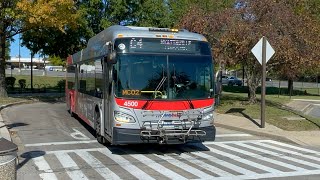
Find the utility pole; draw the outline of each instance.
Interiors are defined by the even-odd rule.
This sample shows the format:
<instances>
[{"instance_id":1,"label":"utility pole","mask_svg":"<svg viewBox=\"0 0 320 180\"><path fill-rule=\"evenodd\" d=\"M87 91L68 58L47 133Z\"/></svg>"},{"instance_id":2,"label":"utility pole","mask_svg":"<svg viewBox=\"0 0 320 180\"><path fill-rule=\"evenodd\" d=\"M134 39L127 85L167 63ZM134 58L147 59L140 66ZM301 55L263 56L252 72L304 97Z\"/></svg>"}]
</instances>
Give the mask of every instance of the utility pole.
<instances>
[{"instance_id":1,"label":"utility pole","mask_svg":"<svg viewBox=\"0 0 320 180\"><path fill-rule=\"evenodd\" d=\"M19 34L19 57L18 55L19 63L19 74L21 74L21 67L20 63L21 53L20 48L21 44L20 33Z\"/></svg>"},{"instance_id":2,"label":"utility pole","mask_svg":"<svg viewBox=\"0 0 320 180\"><path fill-rule=\"evenodd\" d=\"M34 53L32 51L31 53L31 93L33 93L34 92L33 87L33 57Z\"/></svg>"}]
</instances>

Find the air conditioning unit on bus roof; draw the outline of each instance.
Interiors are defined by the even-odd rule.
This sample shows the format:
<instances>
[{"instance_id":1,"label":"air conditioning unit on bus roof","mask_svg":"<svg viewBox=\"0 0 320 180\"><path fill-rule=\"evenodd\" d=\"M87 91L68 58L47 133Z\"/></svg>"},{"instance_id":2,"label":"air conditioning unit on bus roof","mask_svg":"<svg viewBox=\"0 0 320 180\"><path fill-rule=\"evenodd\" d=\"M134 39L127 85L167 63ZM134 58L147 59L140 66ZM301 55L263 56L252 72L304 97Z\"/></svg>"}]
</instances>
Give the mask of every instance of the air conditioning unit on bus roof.
<instances>
[{"instance_id":1,"label":"air conditioning unit on bus roof","mask_svg":"<svg viewBox=\"0 0 320 180\"><path fill-rule=\"evenodd\" d=\"M163 32L186 32L188 31L184 29L164 28L150 27L146 27L130 26L124 26L127 27L133 30L144 30L148 31Z\"/></svg>"}]
</instances>

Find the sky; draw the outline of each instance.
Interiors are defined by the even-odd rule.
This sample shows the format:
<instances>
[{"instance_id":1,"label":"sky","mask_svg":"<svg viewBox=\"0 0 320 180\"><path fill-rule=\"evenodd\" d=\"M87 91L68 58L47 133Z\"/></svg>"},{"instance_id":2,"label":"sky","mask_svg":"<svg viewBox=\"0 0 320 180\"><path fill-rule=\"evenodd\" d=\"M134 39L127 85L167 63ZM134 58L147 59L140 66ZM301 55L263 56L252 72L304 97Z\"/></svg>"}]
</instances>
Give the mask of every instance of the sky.
<instances>
[{"instance_id":1,"label":"sky","mask_svg":"<svg viewBox=\"0 0 320 180\"><path fill-rule=\"evenodd\" d=\"M11 42L10 51L10 55L11 57L15 57L17 56L18 58L19 52L19 35L15 35L17 36L14 36L15 41L13 42ZM20 46L20 54L22 58L30 58L30 52L26 47L22 46L21 48ZM33 57L38 57L39 55L37 54Z\"/></svg>"}]
</instances>

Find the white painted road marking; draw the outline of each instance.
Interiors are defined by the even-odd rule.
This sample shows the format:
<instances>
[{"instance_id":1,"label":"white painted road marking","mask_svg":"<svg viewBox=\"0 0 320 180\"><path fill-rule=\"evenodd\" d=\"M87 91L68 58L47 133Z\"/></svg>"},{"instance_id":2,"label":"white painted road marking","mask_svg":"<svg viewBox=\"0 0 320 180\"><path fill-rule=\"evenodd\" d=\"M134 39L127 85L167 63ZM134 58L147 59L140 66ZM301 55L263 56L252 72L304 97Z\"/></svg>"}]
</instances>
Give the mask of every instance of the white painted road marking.
<instances>
[{"instance_id":1,"label":"white painted road marking","mask_svg":"<svg viewBox=\"0 0 320 180\"><path fill-rule=\"evenodd\" d=\"M107 179L120 179L120 177L118 176L113 172L107 168L96 158L89 153L84 151L77 151L76 153L84 160L94 169L104 178Z\"/></svg>"},{"instance_id":2,"label":"white painted road marking","mask_svg":"<svg viewBox=\"0 0 320 180\"><path fill-rule=\"evenodd\" d=\"M75 139L80 140L87 140L91 139L78 130L74 128L72 129L76 132L74 132L69 135Z\"/></svg>"},{"instance_id":3,"label":"white painted road marking","mask_svg":"<svg viewBox=\"0 0 320 180\"><path fill-rule=\"evenodd\" d=\"M133 154L135 155L130 155L133 157L149 167L163 175L166 176L171 179L176 179L174 178L181 179L186 179L186 178L180 175L165 167L160 164L159 164L154 161L143 155L137 154Z\"/></svg>"},{"instance_id":4,"label":"white painted road marking","mask_svg":"<svg viewBox=\"0 0 320 180\"><path fill-rule=\"evenodd\" d=\"M109 149L105 148L104 149L100 149L99 152L100 152L107 156L115 162L117 163L128 172L134 176L138 179L143 179L154 180L154 178L153 178L147 174L143 171L138 168L130 162L121 156L120 155L112 154Z\"/></svg>"},{"instance_id":5,"label":"white painted road marking","mask_svg":"<svg viewBox=\"0 0 320 180\"><path fill-rule=\"evenodd\" d=\"M76 180L82 179L84 180L88 180L88 179L83 173L78 166L67 153L56 153L56 156L62 165L66 170L67 173L71 179Z\"/></svg>"},{"instance_id":6,"label":"white painted road marking","mask_svg":"<svg viewBox=\"0 0 320 180\"><path fill-rule=\"evenodd\" d=\"M43 158L48 154L55 155L71 179L87 179L86 172L83 172L70 156L71 152L77 154L76 158L80 158L94 170L104 178L109 179L119 179L124 176L119 174L124 170L132 175L138 179L154 179L152 173L148 171L150 168L171 179L189 179L191 175L204 179L251 179L266 178L287 177L309 175L320 175L320 158L313 156L315 154L319 156L320 152L271 140L250 140L246 141L232 141L208 143L211 146L205 146L211 151L200 151L194 148L197 144L186 145L181 147L185 152L176 153L174 156L156 151L146 155L130 150L125 147L113 147L112 149L126 152L125 156L112 153L108 148L99 148L68 150L48 151L42 156L34 156L33 160L40 171L39 176L43 179L53 180L57 179L55 173L61 171L61 167L56 170L50 168L50 156ZM116 163L123 169L121 172L113 172L89 152L100 152ZM149 168L141 169L135 164L142 163ZM126 158L129 155L138 161L131 162ZM244 155L249 158L244 158L240 155L230 152L233 151ZM159 162L154 160L155 156L163 160ZM292 162L298 163L301 167L294 166ZM290 171L284 171L281 167L292 170ZM216 176L210 175L206 171L216 174ZM184 174L181 169L188 172L188 175ZM240 162L235 164L229 161L235 161ZM308 170L301 165L309 166ZM278 169L271 164L276 164ZM269 162L268 166L263 162ZM306 159L313 159L310 162ZM176 166L178 169L171 169ZM290 156L295 154L295 158ZM311 166L314 170L309 170ZM275 157L271 159L270 155ZM302 156L304 159L298 159Z\"/></svg>"},{"instance_id":7,"label":"white painted road marking","mask_svg":"<svg viewBox=\"0 0 320 180\"><path fill-rule=\"evenodd\" d=\"M222 135L218 135L214 136L217 138L218 137L249 137L253 135L247 134L220 134Z\"/></svg>"},{"instance_id":8,"label":"white painted road marking","mask_svg":"<svg viewBox=\"0 0 320 180\"><path fill-rule=\"evenodd\" d=\"M26 144L25 147L43 146L56 145L64 145L79 144L97 143L97 140L85 140L83 141L72 141L58 142L54 142L42 143Z\"/></svg>"},{"instance_id":9,"label":"white painted road marking","mask_svg":"<svg viewBox=\"0 0 320 180\"><path fill-rule=\"evenodd\" d=\"M71 141L59 142L55 142L39 143L29 144L25 144L25 147L29 147L42 146L59 145L63 145L80 144L97 143L97 140L82 140L80 141ZM216 137L248 137L253 135L247 134L223 134L221 135L216 135ZM80 132L78 131L74 129L75 131ZM205 142L204 144L206 144Z\"/></svg>"}]
</instances>

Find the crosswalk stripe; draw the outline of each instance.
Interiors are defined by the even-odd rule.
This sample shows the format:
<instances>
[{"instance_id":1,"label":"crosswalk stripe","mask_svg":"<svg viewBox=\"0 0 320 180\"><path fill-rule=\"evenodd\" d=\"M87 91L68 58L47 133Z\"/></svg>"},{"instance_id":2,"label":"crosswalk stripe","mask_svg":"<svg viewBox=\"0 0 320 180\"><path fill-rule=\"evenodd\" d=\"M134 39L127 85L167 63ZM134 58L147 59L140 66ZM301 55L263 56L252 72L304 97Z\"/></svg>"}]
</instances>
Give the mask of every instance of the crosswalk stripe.
<instances>
[{"instance_id":1,"label":"crosswalk stripe","mask_svg":"<svg viewBox=\"0 0 320 180\"><path fill-rule=\"evenodd\" d=\"M283 152L288 153L302 157L309 159L320 161L320 158L318 158L314 156L310 155L305 155L295 151L288 150L274 146L262 143L257 143L257 145L261 145L261 146L269 148Z\"/></svg>"},{"instance_id":2,"label":"crosswalk stripe","mask_svg":"<svg viewBox=\"0 0 320 180\"><path fill-rule=\"evenodd\" d=\"M220 176L228 176L232 177L232 176L236 177L234 175L230 173L220 169L216 167L199 160L184 153L180 154L180 157L184 159L188 160L188 162L192 163L198 166L202 167L202 168L212 172Z\"/></svg>"},{"instance_id":3,"label":"crosswalk stripe","mask_svg":"<svg viewBox=\"0 0 320 180\"><path fill-rule=\"evenodd\" d=\"M78 162L85 162L90 166L105 179L122 179L116 173L112 171L97 158L89 152L98 151L113 161L130 174L138 179L154 179L149 171L156 172L171 179L187 179L188 175L202 179L251 179L295 176L312 175L320 174L320 161L319 157L314 156L314 154L319 155L320 153L316 151L271 140L246 140L240 141L207 142L202 144L196 143L190 143L184 146L179 147L176 151L179 156L175 157L168 154L160 155L158 151L154 150L148 153L148 155L140 154L127 148L114 148L125 152L130 156L129 159L117 154L112 153L108 148L96 148L69 150L47 151L46 155L50 154L55 155L71 179L89 179L79 167L74 160L79 160L68 153L74 153L84 160ZM31 155L34 163L38 168L40 178L48 180L57 180L58 178L51 168L44 155ZM142 163L146 169L140 168L128 160L133 158ZM177 167L177 171L169 168L165 165L158 162L159 160L166 164L170 163L169 167L173 165ZM204 145L212 145L204 147L209 149L208 153L201 152L199 149L203 149ZM224 160L225 157L240 163L233 164ZM263 162L268 162L277 165L277 169L271 165L266 166ZM290 169L295 171L286 172L280 169L282 167ZM264 171L264 173L257 171L255 173L253 168ZM184 176L182 172L179 168L187 172ZM227 135L219 137L230 137L234 134ZM309 169L305 169L302 165L309 166ZM243 158L242 154L250 158L249 159ZM310 163L307 159L313 160ZM153 160L157 156L157 161ZM297 166L293 165L297 162ZM217 178L212 174L216 174ZM244 133L243 136L248 136ZM284 155L286 153L291 155ZM200 171L204 169L207 171ZM230 150L229 152L224 150ZM305 159L299 159L300 157ZM232 153L235 152L240 154ZM214 156L219 155L219 157Z\"/></svg>"},{"instance_id":4,"label":"crosswalk stripe","mask_svg":"<svg viewBox=\"0 0 320 180\"><path fill-rule=\"evenodd\" d=\"M320 154L320 152L304 148L299 147L284 143L276 141L269 140L268 142L270 142L270 143L279 145L287 147L298 150L303 151L308 153L319 154Z\"/></svg>"},{"instance_id":5,"label":"crosswalk stripe","mask_svg":"<svg viewBox=\"0 0 320 180\"><path fill-rule=\"evenodd\" d=\"M39 175L42 180L58 180L55 174L53 173L40 173Z\"/></svg>"},{"instance_id":6,"label":"crosswalk stripe","mask_svg":"<svg viewBox=\"0 0 320 180\"><path fill-rule=\"evenodd\" d=\"M189 148L184 147L183 149L190 152L192 154L205 159L214 163L216 163L227 168L242 174L249 175L254 175L258 174L254 172L243 168L230 163L225 161L221 159L219 159L215 157L198 151L199 152L192 152L193 150Z\"/></svg>"},{"instance_id":7,"label":"crosswalk stripe","mask_svg":"<svg viewBox=\"0 0 320 180\"><path fill-rule=\"evenodd\" d=\"M75 153L77 154L93 168L104 178L107 179L120 179L120 177L118 176L113 172L107 168L96 158L89 153L88 152L80 151Z\"/></svg>"},{"instance_id":8,"label":"crosswalk stripe","mask_svg":"<svg viewBox=\"0 0 320 180\"><path fill-rule=\"evenodd\" d=\"M272 172L276 172L274 171L280 172L276 170L275 169L271 168L265 166L254 162L249 160L243 159L242 157L221 151L217 149L212 148L208 146L207 148L213 153L217 154L230 158L234 160L245 164L262 170L267 171L267 169ZM222 145L221 143L220 145Z\"/></svg>"},{"instance_id":9,"label":"crosswalk stripe","mask_svg":"<svg viewBox=\"0 0 320 180\"><path fill-rule=\"evenodd\" d=\"M95 140L84 140L82 141L73 141L59 142L55 142L41 143L27 144L23 145L26 147L41 146L59 145L64 145L79 144L97 143L97 141Z\"/></svg>"},{"instance_id":10,"label":"crosswalk stripe","mask_svg":"<svg viewBox=\"0 0 320 180\"><path fill-rule=\"evenodd\" d=\"M77 180L81 179L86 180L88 179L79 168L77 165L67 153L56 153L55 155L62 165L66 170L67 173L71 179Z\"/></svg>"},{"instance_id":11,"label":"crosswalk stripe","mask_svg":"<svg viewBox=\"0 0 320 180\"><path fill-rule=\"evenodd\" d=\"M223 137L249 137L253 135L247 134L218 134L220 135L216 135L215 137L220 137L218 138Z\"/></svg>"},{"instance_id":12,"label":"crosswalk stripe","mask_svg":"<svg viewBox=\"0 0 320 180\"><path fill-rule=\"evenodd\" d=\"M153 178L147 174L143 171L132 164L127 160L119 155L113 154L111 153L109 149L105 148L103 149L97 150L111 159L115 162L117 163L123 168L138 179L143 179L154 180L154 178Z\"/></svg>"},{"instance_id":13,"label":"crosswalk stripe","mask_svg":"<svg viewBox=\"0 0 320 180\"><path fill-rule=\"evenodd\" d=\"M38 156L40 157L36 157L32 158L35 164L38 168L38 169L48 173L54 172L53 171L47 162L44 158L43 156Z\"/></svg>"},{"instance_id":14,"label":"crosswalk stripe","mask_svg":"<svg viewBox=\"0 0 320 180\"><path fill-rule=\"evenodd\" d=\"M238 143L244 143L242 142L250 143L265 142L270 142L270 140L244 140L242 141L224 141L220 142L212 141L208 141L201 143L204 145L209 145L222 144L226 144L231 143L229 144ZM194 145L192 144L199 145L199 143L198 143L187 143L192 145Z\"/></svg>"},{"instance_id":15,"label":"crosswalk stripe","mask_svg":"<svg viewBox=\"0 0 320 180\"><path fill-rule=\"evenodd\" d=\"M308 166L313 167L320 169L320 165L313 163L309 162L294 158L293 157L283 156L283 154L281 154L274 152L264 149L256 147L250 146L246 144L236 144L238 145L242 147L243 147L257 151L258 151L268 154L275 156L277 156L283 159L284 159L298 163L303 164Z\"/></svg>"},{"instance_id":16,"label":"crosswalk stripe","mask_svg":"<svg viewBox=\"0 0 320 180\"><path fill-rule=\"evenodd\" d=\"M275 173L259 174L253 175L247 176L249 175L243 175L237 176L237 179L261 179L261 178L265 179L269 178L286 177L301 176L305 176L316 175L320 174L320 170L307 170L302 172L300 171L289 172ZM231 178L227 177L218 177L214 179L217 180L228 180Z\"/></svg>"},{"instance_id":17,"label":"crosswalk stripe","mask_svg":"<svg viewBox=\"0 0 320 180\"><path fill-rule=\"evenodd\" d=\"M241 153L258 159L264 161L268 162L285 167L293 170L300 171L307 170L302 168L301 168L285 163L262 156L257 154L252 153L248 151L247 151L227 145L220 144L216 146L218 146L222 147L226 149L233 150L233 151ZM268 167L258 164L251 164L258 168L272 173L277 173L282 172L273 168Z\"/></svg>"},{"instance_id":18,"label":"crosswalk stripe","mask_svg":"<svg viewBox=\"0 0 320 180\"><path fill-rule=\"evenodd\" d=\"M161 155L153 154L157 157L167 161L168 162L184 170L185 170L190 173L202 179L211 179L214 177L201 171L183 162L171 157L164 154L165 155Z\"/></svg>"},{"instance_id":19,"label":"crosswalk stripe","mask_svg":"<svg viewBox=\"0 0 320 180\"><path fill-rule=\"evenodd\" d=\"M165 167L158 163L157 163L149 158L143 155L137 154L131 154L132 157L138 160L149 167L163 175L171 179L186 179L186 178Z\"/></svg>"},{"instance_id":20,"label":"crosswalk stripe","mask_svg":"<svg viewBox=\"0 0 320 180\"><path fill-rule=\"evenodd\" d=\"M43 156L37 156L39 157L34 157L32 158L35 164L38 168L40 171L44 171L46 173L41 173L40 176L42 179L47 180L57 180L57 178L55 174L54 175L53 171L47 162L44 158Z\"/></svg>"}]
</instances>

